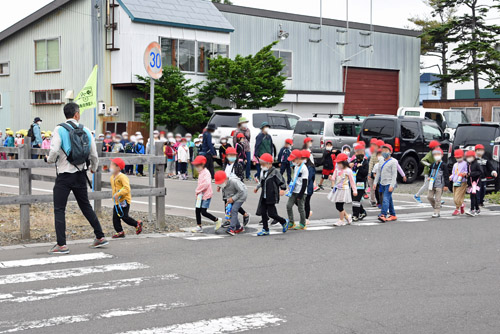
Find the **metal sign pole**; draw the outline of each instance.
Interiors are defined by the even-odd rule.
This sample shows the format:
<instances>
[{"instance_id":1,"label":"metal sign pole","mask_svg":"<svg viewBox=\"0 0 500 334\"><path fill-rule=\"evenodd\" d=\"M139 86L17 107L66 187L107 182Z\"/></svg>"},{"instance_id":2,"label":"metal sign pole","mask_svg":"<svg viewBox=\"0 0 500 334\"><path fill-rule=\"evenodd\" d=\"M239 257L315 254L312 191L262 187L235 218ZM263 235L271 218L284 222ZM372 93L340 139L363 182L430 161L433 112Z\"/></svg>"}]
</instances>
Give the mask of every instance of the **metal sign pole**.
<instances>
[{"instance_id":1,"label":"metal sign pole","mask_svg":"<svg viewBox=\"0 0 500 334\"><path fill-rule=\"evenodd\" d=\"M150 112L149 143L150 143L149 148L149 154L153 156L155 147L153 131L154 133L154 88L155 82L153 78L150 78ZM148 211L148 215L149 223L152 223L153 219L152 220L153 202L153 197L149 195ZM149 165L149 186L153 188L153 165L151 162Z\"/></svg>"}]
</instances>

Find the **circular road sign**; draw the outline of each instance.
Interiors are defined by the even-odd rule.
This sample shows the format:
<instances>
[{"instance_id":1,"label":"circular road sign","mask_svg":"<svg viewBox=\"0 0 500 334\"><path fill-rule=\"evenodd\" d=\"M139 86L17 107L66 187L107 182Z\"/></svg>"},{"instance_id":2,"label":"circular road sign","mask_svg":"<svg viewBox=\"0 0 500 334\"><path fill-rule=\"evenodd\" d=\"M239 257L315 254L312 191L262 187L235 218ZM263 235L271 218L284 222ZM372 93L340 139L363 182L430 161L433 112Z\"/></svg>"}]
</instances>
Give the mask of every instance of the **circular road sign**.
<instances>
[{"instance_id":1,"label":"circular road sign","mask_svg":"<svg viewBox=\"0 0 500 334\"><path fill-rule=\"evenodd\" d=\"M159 79L162 75L162 69L161 48L158 42L151 42L147 47L144 54L144 65L147 72L150 77L154 79Z\"/></svg>"}]
</instances>

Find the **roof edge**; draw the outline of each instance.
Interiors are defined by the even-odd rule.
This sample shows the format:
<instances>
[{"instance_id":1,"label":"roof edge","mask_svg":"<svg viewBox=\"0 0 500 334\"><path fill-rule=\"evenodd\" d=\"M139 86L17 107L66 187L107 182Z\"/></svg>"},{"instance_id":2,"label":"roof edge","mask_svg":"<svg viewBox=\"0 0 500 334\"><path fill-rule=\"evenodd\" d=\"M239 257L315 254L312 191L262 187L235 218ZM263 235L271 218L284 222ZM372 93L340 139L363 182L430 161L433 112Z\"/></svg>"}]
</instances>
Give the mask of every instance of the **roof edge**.
<instances>
[{"instance_id":1,"label":"roof edge","mask_svg":"<svg viewBox=\"0 0 500 334\"><path fill-rule=\"evenodd\" d=\"M56 10L62 6L72 1L73 0L54 0L45 6L36 11L28 16L15 23L6 29L0 32L0 41L4 40L9 37L49 14Z\"/></svg>"},{"instance_id":2,"label":"roof edge","mask_svg":"<svg viewBox=\"0 0 500 334\"><path fill-rule=\"evenodd\" d=\"M249 7L230 5L219 3L214 3L215 7L222 12L254 16L266 18L277 19L300 22L319 25L320 18L319 17L275 11ZM421 31L373 25L374 32L394 34L413 37L417 37L421 35ZM323 18L323 25L339 27L346 27L346 21L333 19ZM369 24L354 22L349 22L349 27L355 29L370 31L370 26Z\"/></svg>"}]
</instances>

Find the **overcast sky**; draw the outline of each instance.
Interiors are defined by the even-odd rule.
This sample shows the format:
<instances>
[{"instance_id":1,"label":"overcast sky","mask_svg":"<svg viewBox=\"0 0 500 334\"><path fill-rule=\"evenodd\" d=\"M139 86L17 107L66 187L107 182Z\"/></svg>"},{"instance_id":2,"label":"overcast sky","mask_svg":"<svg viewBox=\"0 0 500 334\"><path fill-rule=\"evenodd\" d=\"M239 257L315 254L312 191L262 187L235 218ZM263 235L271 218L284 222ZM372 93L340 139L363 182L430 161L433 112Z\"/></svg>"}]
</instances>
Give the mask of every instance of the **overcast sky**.
<instances>
[{"instance_id":1,"label":"overcast sky","mask_svg":"<svg viewBox=\"0 0 500 334\"><path fill-rule=\"evenodd\" d=\"M417 14L425 14L429 12L428 8L423 4L421 0L373 0L373 23L379 25L384 25L403 28L408 25L407 17ZM260 8L294 13L308 15L319 16L320 12L320 0L233 0L233 4L244 6ZM0 32L38 9L52 1L50 0L22 0L23 5L20 7L18 2L9 0L0 0ZM349 0L349 20L358 22L369 23L370 19L370 0ZM323 13L324 17L346 20L346 0L323 0Z\"/></svg>"}]
</instances>

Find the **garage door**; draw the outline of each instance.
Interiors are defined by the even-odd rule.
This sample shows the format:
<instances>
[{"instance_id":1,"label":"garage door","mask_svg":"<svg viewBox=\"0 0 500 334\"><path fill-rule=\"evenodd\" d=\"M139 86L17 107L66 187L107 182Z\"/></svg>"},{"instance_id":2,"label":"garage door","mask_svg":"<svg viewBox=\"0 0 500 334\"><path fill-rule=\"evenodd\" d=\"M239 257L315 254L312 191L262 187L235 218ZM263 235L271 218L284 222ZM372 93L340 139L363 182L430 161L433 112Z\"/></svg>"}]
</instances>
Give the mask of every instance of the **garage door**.
<instances>
[{"instance_id":1,"label":"garage door","mask_svg":"<svg viewBox=\"0 0 500 334\"><path fill-rule=\"evenodd\" d=\"M349 67L347 70L347 81L344 110L344 114L349 115L389 114L396 114L399 104L399 71L393 70L385 70ZM344 80L346 80L346 68L344 68Z\"/></svg>"}]
</instances>

